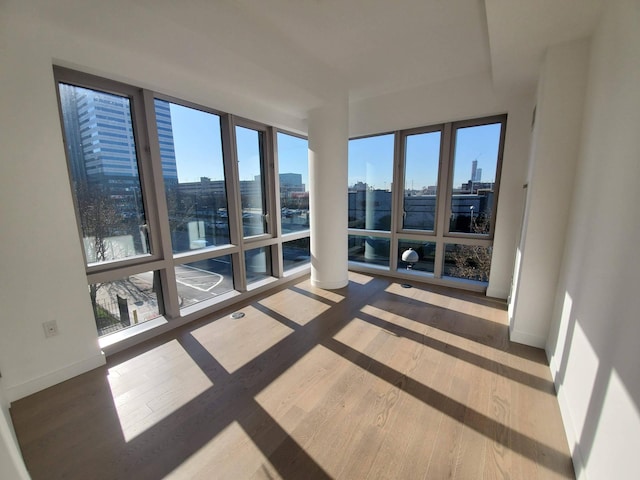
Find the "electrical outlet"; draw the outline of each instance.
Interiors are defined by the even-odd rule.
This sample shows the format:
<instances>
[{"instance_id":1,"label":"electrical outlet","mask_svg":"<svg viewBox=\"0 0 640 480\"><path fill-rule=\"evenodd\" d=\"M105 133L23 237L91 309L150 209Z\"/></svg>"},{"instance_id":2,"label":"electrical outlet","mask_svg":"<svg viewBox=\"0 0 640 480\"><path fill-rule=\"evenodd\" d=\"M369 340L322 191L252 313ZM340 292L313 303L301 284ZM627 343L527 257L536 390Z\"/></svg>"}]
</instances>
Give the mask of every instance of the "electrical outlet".
<instances>
[{"instance_id":1,"label":"electrical outlet","mask_svg":"<svg viewBox=\"0 0 640 480\"><path fill-rule=\"evenodd\" d=\"M43 326L45 337L49 338L50 337L56 336L58 333L58 328L56 320L50 320L52 321L43 322L42 326Z\"/></svg>"}]
</instances>

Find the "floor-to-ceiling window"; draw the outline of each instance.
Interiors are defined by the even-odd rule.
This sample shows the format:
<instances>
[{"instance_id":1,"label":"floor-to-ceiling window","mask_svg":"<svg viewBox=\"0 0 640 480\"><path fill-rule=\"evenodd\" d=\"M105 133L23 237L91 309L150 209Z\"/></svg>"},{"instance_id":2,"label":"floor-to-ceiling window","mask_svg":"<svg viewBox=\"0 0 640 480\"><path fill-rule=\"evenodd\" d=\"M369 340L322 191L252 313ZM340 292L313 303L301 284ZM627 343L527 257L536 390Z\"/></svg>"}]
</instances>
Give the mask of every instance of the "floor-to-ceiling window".
<instances>
[{"instance_id":1,"label":"floor-to-ceiling window","mask_svg":"<svg viewBox=\"0 0 640 480\"><path fill-rule=\"evenodd\" d=\"M412 277L447 282L461 282L480 288L486 285L490 276L491 253L506 121L506 115L410 129L384 135L352 139L349 143L349 258L351 268L380 268Z\"/></svg>"},{"instance_id":2,"label":"floor-to-ceiling window","mask_svg":"<svg viewBox=\"0 0 640 480\"><path fill-rule=\"evenodd\" d=\"M348 169L348 223L349 227L348 246L348 257L350 261L362 262L374 265L389 266L390 237L392 214L392 195L394 152L394 134L385 134L349 140L348 153L349 162Z\"/></svg>"},{"instance_id":3,"label":"floor-to-ceiling window","mask_svg":"<svg viewBox=\"0 0 640 480\"><path fill-rule=\"evenodd\" d=\"M99 336L158 319L169 320L196 313L288 275L293 268L309 264L309 229L307 140L262 124L129 85L55 67L55 71L71 185L86 265L89 292ZM278 154L281 158L279 180L275 166Z\"/></svg>"},{"instance_id":4,"label":"floor-to-ceiling window","mask_svg":"<svg viewBox=\"0 0 640 480\"><path fill-rule=\"evenodd\" d=\"M277 154L280 216L279 216L282 239L283 261L282 269L285 273L310 264L310 239L309 182L308 149L308 139L279 131L276 137L277 146L276 150Z\"/></svg>"}]
</instances>

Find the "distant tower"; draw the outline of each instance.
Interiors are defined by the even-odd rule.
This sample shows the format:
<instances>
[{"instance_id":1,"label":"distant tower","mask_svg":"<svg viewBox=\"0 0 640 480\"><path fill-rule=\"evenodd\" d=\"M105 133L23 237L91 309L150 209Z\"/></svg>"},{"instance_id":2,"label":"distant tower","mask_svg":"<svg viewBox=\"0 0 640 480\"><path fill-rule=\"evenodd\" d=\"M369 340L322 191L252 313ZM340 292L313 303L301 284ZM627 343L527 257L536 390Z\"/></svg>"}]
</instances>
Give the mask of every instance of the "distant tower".
<instances>
[{"instance_id":1,"label":"distant tower","mask_svg":"<svg viewBox=\"0 0 640 480\"><path fill-rule=\"evenodd\" d=\"M477 160L473 160L472 163L472 168L470 180L473 182L476 181L477 167L478 162Z\"/></svg>"},{"instance_id":2,"label":"distant tower","mask_svg":"<svg viewBox=\"0 0 640 480\"><path fill-rule=\"evenodd\" d=\"M476 182L481 182L482 172L482 168L477 168L476 172L476 176L474 180Z\"/></svg>"},{"instance_id":3,"label":"distant tower","mask_svg":"<svg viewBox=\"0 0 640 480\"><path fill-rule=\"evenodd\" d=\"M75 181L85 181L102 183L106 186L129 185L138 175L137 153L133 131L130 98L60 83L60 95L63 113L63 119L72 175ZM177 171L169 103L164 101L155 100L155 108L164 180L177 180Z\"/></svg>"}]
</instances>

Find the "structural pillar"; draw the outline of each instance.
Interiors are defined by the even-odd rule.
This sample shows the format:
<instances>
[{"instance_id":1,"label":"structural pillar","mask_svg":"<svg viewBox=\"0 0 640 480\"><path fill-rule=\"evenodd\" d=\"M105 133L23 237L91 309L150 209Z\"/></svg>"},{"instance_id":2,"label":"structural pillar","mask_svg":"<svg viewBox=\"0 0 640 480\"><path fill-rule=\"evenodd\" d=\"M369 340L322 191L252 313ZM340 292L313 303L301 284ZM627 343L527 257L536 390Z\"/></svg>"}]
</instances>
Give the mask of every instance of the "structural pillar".
<instances>
[{"instance_id":1,"label":"structural pillar","mask_svg":"<svg viewBox=\"0 0 640 480\"><path fill-rule=\"evenodd\" d=\"M311 285L325 289L337 289L348 285L348 256L347 239L348 203L347 189L348 121L348 99L346 93L309 112L308 143L309 141L310 216Z\"/></svg>"}]
</instances>

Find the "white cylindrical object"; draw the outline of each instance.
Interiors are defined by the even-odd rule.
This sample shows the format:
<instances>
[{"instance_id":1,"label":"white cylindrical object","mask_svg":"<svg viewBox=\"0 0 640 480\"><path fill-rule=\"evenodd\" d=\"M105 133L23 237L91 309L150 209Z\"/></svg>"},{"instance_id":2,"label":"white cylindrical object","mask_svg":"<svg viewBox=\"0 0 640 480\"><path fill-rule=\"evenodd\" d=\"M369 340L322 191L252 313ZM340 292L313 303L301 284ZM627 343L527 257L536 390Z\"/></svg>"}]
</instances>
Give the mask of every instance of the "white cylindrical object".
<instances>
[{"instance_id":1,"label":"white cylindrical object","mask_svg":"<svg viewBox=\"0 0 640 480\"><path fill-rule=\"evenodd\" d=\"M346 93L309 112L309 144L310 210L311 284L324 289L336 289L348 285L348 254L347 235L348 201L347 189L348 119L348 101Z\"/></svg>"}]
</instances>

